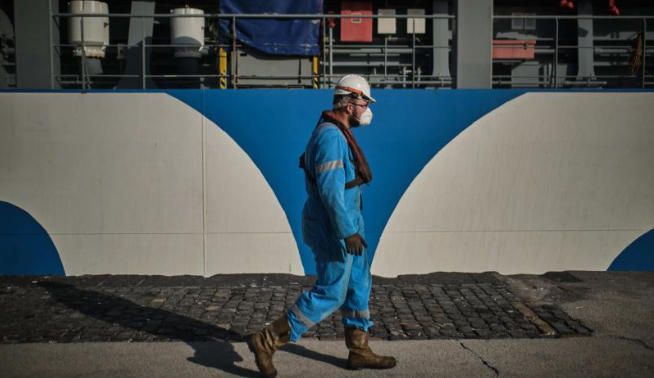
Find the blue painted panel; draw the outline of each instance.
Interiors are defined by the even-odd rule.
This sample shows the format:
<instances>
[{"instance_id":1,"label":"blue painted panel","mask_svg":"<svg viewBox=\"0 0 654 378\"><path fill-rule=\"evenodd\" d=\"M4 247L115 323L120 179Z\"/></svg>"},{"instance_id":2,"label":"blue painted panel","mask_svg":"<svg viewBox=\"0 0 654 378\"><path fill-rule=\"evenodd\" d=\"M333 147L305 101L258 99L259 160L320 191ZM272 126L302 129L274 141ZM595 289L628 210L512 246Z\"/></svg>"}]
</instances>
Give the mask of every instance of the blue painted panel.
<instances>
[{"instance_id":1,"label":"blue painted panel","mask_svg":"<svg viewBox=\"0 0 654 378\"><path fill-rule=\"evenodd\" d=\"M494 91L480 90L436 91L420 90L377 90L374 94L378 101L372 108L375 115L371 126L355 130L355 134L367 156L375 178L364 190L364 215L369 248L368 253L373 257L382 232L401 196L417 175L436 153L468 126L490 111L525 92L517 90ZM217 124L243 149L259 168L277 197L287 216L296 240L306 274L315 274L315 263L311 252L301 241L301 209L306 198L302 172L297 166L298 160L322 110L330 108L332 92L328 90L239 90L235 91L168 91L171 95L187 103Z\"/></svg>"},{"instance_id":2,"label":"blue painted panel","mask_svg":"<svg viewBox=\"0 0 654 378\"><path fill-rule=\"evenodd\" d=\"M55 246L44 228L27 212L9 203L0 201L0 275L65 275L63 266Z\"/></svg>"},{"instance_id":3,"label":"blue painted panel","mask_svg":"<svg viewBox=\"0 0 654 378\"><path fill-rule=\"evenodd\" d=\"M654 271L654 228L641 236L629 245L612 263L609 267L607 271Z\"/></svg>"},{"instance_id":4,"label":"blue painted panel","mask_svg":"<svg viewBox=\"0 0 654 378\"><path fill-rule=\"evenodd\" d=\"M419 173L435 154L467 127L485 114L527 91L518 90L374 90L378 103L372 106L375 115L372 126L354 131L368 157L374 174L374 181L364 189L364 212L370 255L373 257L384 227L404 192ZM301 153L321 111L331 106L331 90L281 90L240 90L236 91L176 90L146 92L167 93L191 106L212 120L235 140L262 172L278 199L287 216L296 240L306 274L315 274L315 267L312 253L301 241L301 209L305 199L303 173L297 166L297 158ZM56 249L46 231L27 212L8 203L0 201L0 274L40 274L63 275L64 269ZM652 230L642 236L623 251L610 266L608 270L654 270L654 234ZM51 91L13 90L8 92L80 93L78 91ZM93 91L91 93L139 93L143 90ZM586 92L644 92L640 90L590 90ZM561 90L557 92L584 92L579 90L567 91Z\"/></svg>"}]
</instances>

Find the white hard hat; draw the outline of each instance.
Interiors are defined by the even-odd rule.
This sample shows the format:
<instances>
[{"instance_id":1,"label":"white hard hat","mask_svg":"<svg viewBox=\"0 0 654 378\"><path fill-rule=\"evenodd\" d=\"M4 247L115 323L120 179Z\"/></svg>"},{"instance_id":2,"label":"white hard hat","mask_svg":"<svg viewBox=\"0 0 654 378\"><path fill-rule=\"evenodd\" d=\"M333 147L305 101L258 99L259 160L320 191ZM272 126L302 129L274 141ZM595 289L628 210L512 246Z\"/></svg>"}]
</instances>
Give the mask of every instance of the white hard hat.
<instances>
[{"instance_id":1,"label":"white hard hat","mask_svg":"<svg viewBox=\"0 0 654 378\"><path fill-rule=\"evenodd\" d=\"M334 95L355 95L373 103L377 101L371 96L369 83L362 77L358 75L354 74L349 74L342 77L338 82L335 88Z\"/></svg>"}]
</instances>

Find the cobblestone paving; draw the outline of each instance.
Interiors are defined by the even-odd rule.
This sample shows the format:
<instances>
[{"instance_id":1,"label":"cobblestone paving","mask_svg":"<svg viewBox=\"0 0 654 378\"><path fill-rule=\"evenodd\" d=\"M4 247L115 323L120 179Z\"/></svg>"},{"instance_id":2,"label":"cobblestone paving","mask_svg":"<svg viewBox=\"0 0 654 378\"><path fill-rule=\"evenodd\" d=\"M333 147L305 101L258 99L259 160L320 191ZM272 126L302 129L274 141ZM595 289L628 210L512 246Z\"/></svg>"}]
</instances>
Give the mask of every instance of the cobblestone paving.
<instances>
[{"instance_id":1,"label":"cobblestone paving","mask_svg":"<svg viewBox=\"0 0 654 378\"><path fill-rule=\"evenodd\" d=\"M312 278L287 275L221 275L208 278L189 276L166 277L160 276L86 276L62 278L44 277L0 277L0 343L107 341L182 341L242 340L243 336L259 329L276 318L293 303L301 291L311 287ZM401 276L395 279L375 278L370 303L371 316L377 325L371 331L372 337L394 340L466 338L526 338L589 335L592 331L555 306L529 306L514 295L504 283L492 274L455 274L438 273L418 276ZM324 339L343 338L340 314L336 312L304 335ZM525 309L537 316L536 321L525 313Z\"/></svg>"}]
</instances>

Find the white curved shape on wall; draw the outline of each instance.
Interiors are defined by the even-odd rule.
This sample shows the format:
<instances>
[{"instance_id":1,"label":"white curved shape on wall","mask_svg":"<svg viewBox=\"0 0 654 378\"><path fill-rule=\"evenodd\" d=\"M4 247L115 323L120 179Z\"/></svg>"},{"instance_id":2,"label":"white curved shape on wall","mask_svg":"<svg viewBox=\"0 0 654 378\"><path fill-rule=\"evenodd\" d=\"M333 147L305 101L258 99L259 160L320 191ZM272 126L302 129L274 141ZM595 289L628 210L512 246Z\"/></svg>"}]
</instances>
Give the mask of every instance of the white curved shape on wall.
<instances>
[{"instance_id":1,"label":"white curved shape on wall","mask_svg":"<svg viewBox=\"0 0 654 378\"><path fill-rule=\"evenodd\" d=\"M222 273L283 273L304 274L299 252L287 218L277 198L258 168L239 146L221 129L205 117L206 149L206 219L207 275Z\"/></svg>"},{"instance_id":2,"label":"white curved shape on wall","mask_svg":"<svg viewBox=\"0 0 654 378\"><path fill-rule=\"evenodd\" d=\"M427 164L402 197L382 234L373 265L373 273L385 276L442 271L520 273L539 273L556 270L606 270L615 257L636 238L654 226L654 115L654 93L527 93L490 112L465 130L447 145Z\"/></svg>"},{"instance_id":3,"label":"white curved shape on wall","mask_svg":"<svg viewBox=\"0 0 654 378\"><path fill-rule=\"evenodd\" d=\"M298 250L282 208L259 170L229 136L191 107L164 93L0 93L0 113L3 117L0 133L0 198L29 212L49 233L59 253L67 275L92 274L197 274L267 272L302 273Z\"/></svg>"}]
</instances>

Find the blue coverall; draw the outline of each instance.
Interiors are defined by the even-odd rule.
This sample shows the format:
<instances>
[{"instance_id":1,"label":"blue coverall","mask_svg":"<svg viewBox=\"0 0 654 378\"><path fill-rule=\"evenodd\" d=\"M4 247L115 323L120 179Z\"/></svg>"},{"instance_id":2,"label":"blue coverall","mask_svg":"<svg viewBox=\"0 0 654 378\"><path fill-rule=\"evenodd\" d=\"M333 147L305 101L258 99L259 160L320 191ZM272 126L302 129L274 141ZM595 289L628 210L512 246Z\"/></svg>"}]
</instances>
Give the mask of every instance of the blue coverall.
<instances>
[{"instance_id":1,"label":"blue coverall","mask_svg":"<svg viewBox=\"0 0 654 378\"><path fill-rule=\"evenodd\" d=\"M358 328L367 332L373 324L370 317L368 304L372 281L369 260L365 251L359 256L346 252L345 238L356 233L364 237L364 223L361 211L361 190L359 185L345 190L345 184L355 178L355 169L352 153L343 134L335 124L323 122L316 127L305 149L305 167L316 180L305 179L308 198L303 208L302 229L304 242L313 250L316 259L317 279L312 289L301 294L287 313L291 330L290 341L297 342L303 333L338 309L342 310L342 321L345 327Z\"/></svg>"}]
</instances>

